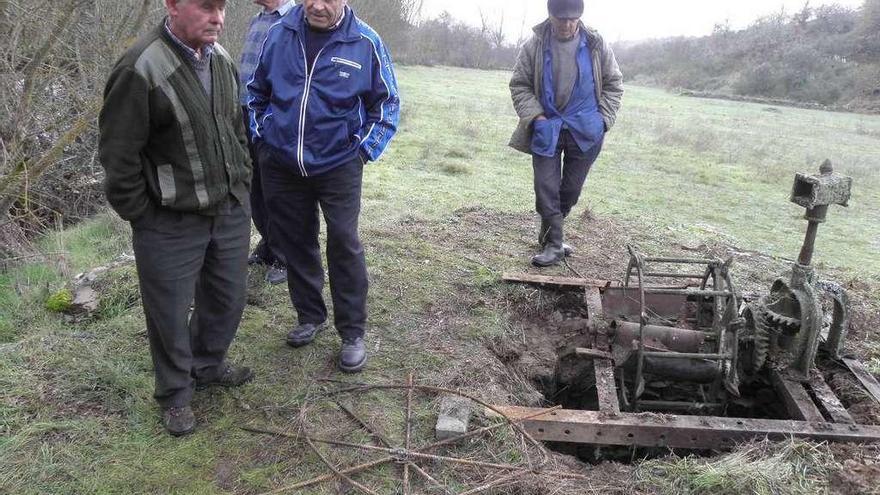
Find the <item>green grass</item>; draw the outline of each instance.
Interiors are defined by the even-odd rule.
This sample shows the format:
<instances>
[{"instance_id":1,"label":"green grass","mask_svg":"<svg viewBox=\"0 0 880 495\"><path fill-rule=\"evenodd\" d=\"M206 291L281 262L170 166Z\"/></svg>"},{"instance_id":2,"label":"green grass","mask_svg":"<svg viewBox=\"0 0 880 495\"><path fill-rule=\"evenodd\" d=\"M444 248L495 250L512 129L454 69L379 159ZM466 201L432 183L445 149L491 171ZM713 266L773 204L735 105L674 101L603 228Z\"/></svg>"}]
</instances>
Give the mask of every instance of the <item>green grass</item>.
<instances>
[{"instance_id":1,"label":"green grass","mask_svg":"<svg viewBox=\"0 0 880 495\"><path fill-rule=\"evenodd\" d=\"M46 299L66 287L76 273L107 263L130 249L127 226L112 215L104 215L40 241L47 259L0 272L0 493L259 493L327 471L305 446L241 431L238 426L251 423L291 429L306 407L311 431L358 435L345 418L314 399L321 386L314 378L334 374L338 339L327 331L311 346L294 350L283 345L283 336L294 320L285 287L266 287L259 270L252 271L247 308L230 358L254 366L259 379L241 390L198 392L194 405L201 425L195 435L175 440L163 434L152 395L152 369L132 266L123 267L102 281L103 303L94 317L72 324L45 308ZM516 395L494 379L504 372L483 347L487 340L520 338L508 315L525 289L499 286L498 276L503 270L523 270L535 245L530 158L505 146L516 121L510 105L506 73L442 68L404 67L398 71L404 107L400 133L381 161L366 168L361 222L370 275L370 369L357 379L372 382L402 381L412 369L420 381L466 388L494 401ZM880 118L784 108L769 113L760 105L677 97L658 90L629 87L619 122L609 136L569 225L584 241L583 250L603 244L585 235L584 210L615 223L604 226L651 249L662 250L673 243L734 246L794 258L805 228L801 210L787 200L795 171L815 171L826 156L856 180L851 208L834 207L820 230L816 259L832 271L874 283L880 278L880 195ZM400 438L401 394L373 393L355 400L355 406L395 438ZM417 398L418 441L430 437L434 397ZM382 493L393 492L396 475L391 468L365 478ZM498 438L499 459L515 460L518 454ZM625 252L606 253L616 272L622 271ZM337 463L355 462L357 455L334 451ZM451 484L462 483L451 470L436 474ZM332 484L324 484L310 493L336 493Z\"/></svg>"},{"instance_id":2,"label":"green grass","mask_svg":"<svg viewBox=\"0 0 880 495\"><path fill-rule=\"evenodd\" d=\"M636 477L642 486L662 494L677 495L720 495L746 493L758 495L788 494L809 495L820 493L831 493L828 481L830 473L836 468L834 458L826 446L817 446L793 440L787 443L774 444L767 442L744 446L735 452L712 459L703 459L692 457L662 459L645 462L637 468Z\"/></svg>"}]
</instances>

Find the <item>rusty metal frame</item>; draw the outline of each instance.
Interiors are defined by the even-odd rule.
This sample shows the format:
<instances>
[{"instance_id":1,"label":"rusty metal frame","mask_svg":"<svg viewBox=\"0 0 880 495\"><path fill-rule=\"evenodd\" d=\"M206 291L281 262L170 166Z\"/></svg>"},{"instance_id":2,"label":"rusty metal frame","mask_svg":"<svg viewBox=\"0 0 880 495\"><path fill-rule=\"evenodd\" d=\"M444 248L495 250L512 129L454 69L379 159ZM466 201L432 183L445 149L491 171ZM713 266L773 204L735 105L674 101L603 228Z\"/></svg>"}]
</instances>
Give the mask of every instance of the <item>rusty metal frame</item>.
<instances>
[{"instance_id":1,"label":"rusty metal frame","mask_svg":"<svg viewBox=\"0 0 880 495\"><path fill-rule=\"evenodd\" d=\"M526 419L522 423L532 436L543 441L609 445L707 449L732 448L736 443L764 437L774 440L800 438L821 441L842 441L864 443L880 442L880 427L850 424L780 420L676 415L648 413L622 413L610 415L602 411L569 410L561 409L536 418ZM540 408L506 406L501 408L504 413L513 419L520 418L540 412Z\"/></svg>"},{"instance_id":2,"label":"rusty metal frame","mask_svg":"<svg viewBox=\"0 0 880 495\"><path fill-rule=\"evenodd\" d=\"M629 392L616 382L614 365L608 352L607 323L618 316L619 306L631 298L625 286L619 288L596 285L585 287L585 301L588 313L588 326L596 338L592 349L578 349L576 353L593 360L599 411L568 410L562 409L553 410L510 406L495 406L513 421L518 419L533 438L543 441L629 446L709 449L731 448L739 442L763 438L775 440L799 438L821 441L839 441L863 443L880 442L880 426L858 425L852 418L820 374L815 371L805 383L778 372L771 373L771 380L793 420L753 419L700 415L678 415L647 412L637 413L621 412L619 399L626 403ZM857 360L842 358L843 362L876 400L880 403L880 384ZM652 301L660 312L675 314L674 303L663 299ZM675 261L691 264L703 263L707 260L688 259ZM717 409L723 404L702 404L702 409ZM645 299L639 301L644 308L650 294L643 292ZM657 405L642 400L642 405Z\"/></svg>"},{"instance_id":3,"label":"rusty metal frame","mask_svg":"<svg viewBox=\"0 0 880 495\"><path fill-rule=\"evenodd\" d=\"M737 294L728 270L730 262L723 262L717 259L701 259L646 257L640 253L631 245L627 245L630 258L626 271L623 289L638 290L638 343L636 369L632 394L630 401L632 409L638 412L644 387L645 359L649 357L668 359L699 359L707 361L716 361L716 386L726 386L728 390L738 395L737 385L728 379L731 371L736 369L737 348L727 349L727 332L735 332L737 322L723 322L724 314L737 314ZM676 296L685 300L692 296L711 298L713 307L711 328L716 340L716 352L706 353L655 352L646 350L645 332L649 319L649 307L646 301L647 295L663 295ZM698 289L678 289L646 285L647 280L656 278L697 279L701 281ZM704 273L700 275L689 273L649 270L649 262L671 267L683 265L689 267L705 265ZM707 287L711 278L711 288Z\"/></svg>"}]
</instances>

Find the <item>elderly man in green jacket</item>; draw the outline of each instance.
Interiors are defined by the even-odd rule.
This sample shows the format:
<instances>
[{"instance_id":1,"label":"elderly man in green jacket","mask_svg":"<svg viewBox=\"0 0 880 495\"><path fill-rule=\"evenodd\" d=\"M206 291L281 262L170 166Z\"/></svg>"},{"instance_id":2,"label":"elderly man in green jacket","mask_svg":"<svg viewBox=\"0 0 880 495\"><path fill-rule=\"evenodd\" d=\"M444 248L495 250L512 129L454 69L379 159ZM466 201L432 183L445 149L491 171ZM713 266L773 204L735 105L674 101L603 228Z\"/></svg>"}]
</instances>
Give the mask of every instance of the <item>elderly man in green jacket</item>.
<instances>
[{"instance_id":1,"label":"elderly man in green jacket","mask_svg":"<svg viewBox=\"0 0 880 495\"><path fill-rule=\"evenodd\" d=\"M580 20L584 9L583 0L548 0L549 18L534 28L534 36L526 42L519 54L510 86L514 107L520 119L510 143L513 148L532 155L537 211L542 219L538 237L542 252L532 258L532 264L541 267L556 265L572 252L572 248L563 243L563 220L577 202L588 172L601 150L605 133L613 126L623 93L622 76L612 50L596 30L585 26Z\"/></svg>"},{"instance_id":2,"label":"elderly man in green jacket","mask_svg":"<svg viewBox=\"0 0 880 495\"><path fill-rule=\"evenodd\" d=\"M253 379L250 369L229 364L225 354L236 332L245 303L250 224L249 188L251 169L244 126L238 101L238 77L233 60L217 42L224 23L226 0L165 0L168 17L134 44L115 64L106 86L100 121L99 157L105 170L105 188L108 202L122 218L131 222L134 251L155 376L155 398L163 410L163 425L173 436L192 432L196 421L190 404L194 388L214 385L236 386Z\"/></svg>"}]
</instances>

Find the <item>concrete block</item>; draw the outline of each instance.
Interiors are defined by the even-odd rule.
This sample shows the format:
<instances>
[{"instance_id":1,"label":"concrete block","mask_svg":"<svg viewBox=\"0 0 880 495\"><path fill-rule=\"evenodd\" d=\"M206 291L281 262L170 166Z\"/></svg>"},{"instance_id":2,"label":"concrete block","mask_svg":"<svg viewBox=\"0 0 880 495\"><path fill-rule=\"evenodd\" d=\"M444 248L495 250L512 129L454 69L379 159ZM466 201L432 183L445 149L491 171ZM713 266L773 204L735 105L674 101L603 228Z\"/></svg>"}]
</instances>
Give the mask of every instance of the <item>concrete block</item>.
<instances>
[{"instance_id":1,"label":"concrete block","mask_svg":"<svg viewBox=\"0 0 880 495\"><path fill-rule=\"evenodd\" d=\"M472 410L472 404L470 400L463 397L448 395L441 398L440 406L435 431L435 435L438 440L442 440L454 437L463 434L467 432Z\"/></svg>"}]
</instances>

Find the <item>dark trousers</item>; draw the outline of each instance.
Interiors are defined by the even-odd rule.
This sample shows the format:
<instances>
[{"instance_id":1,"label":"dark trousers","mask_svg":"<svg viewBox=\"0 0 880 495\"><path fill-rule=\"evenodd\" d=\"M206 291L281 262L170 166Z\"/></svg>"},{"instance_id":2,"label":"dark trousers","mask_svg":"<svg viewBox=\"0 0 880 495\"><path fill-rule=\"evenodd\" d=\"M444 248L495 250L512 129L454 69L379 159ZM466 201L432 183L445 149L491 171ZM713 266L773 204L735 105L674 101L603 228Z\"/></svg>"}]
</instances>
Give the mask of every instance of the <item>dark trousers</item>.
<instances>
[{"instance_id":1,"label":"dark trousers","mask_svg":"<svg viewBox=\"0 0 880 495\"><path fill-rule=\"evenodd\" d=\"M324 276L319 241L320 220L319 207L325 221L327 233L327 261L336 330L345 341L364 336L367 314L366 304L368 281L364 250L358 236L358 220L360 211L363 165L358 158L318 176L302 177L291 169L276 163L268 146L260 146L263 187L271 214L272 233L287 261L289 292L300 323L323 323L327 318L327 309L322 295Z\"/></svg>"},{"instance_id":2,"label":"dark trousers","mask_svg":"<svg viewBox=\"0 0 880 495\"><path fill-rule=\"evenodd\" d=\"M235 205L227 215L207 216L152 207L132 224L133 244L148 335L155 372L155 398L163 408L186 406L192 398L194 378L210 379L223 370L221 366L238 327L245 304L248 253L250 232L250 216L245 208ZM194 309L190 317L190 307L194 304Z\"/></svg>"},{"instance_id":3,"label":"dark trousers","mask_svg":"<svg viewBox=\"0 0 880 495\"><path fill-rule=\"evenodd\" d=\"M254 145L251 141L251 133L247 106L243 106L242 111L248 139L248 147L253 167L253 174L250 195L253 223L262 238L253 252L267 264L278 263L284 265L284 257L277 245L272 241L270 224L261 181L261 169L259 165L258 154Z\"/></svg>"},{"instance_id":4,"label":"dark trousers","mask_svg":"<svg viewBox=\"0 0 880 495\"><path fill-rule=\"evenodd\" d=\"M585 152L582 152L568 130L563 130L560 135L557 146L556 154L552 157L546 157L533 154L534 186L536 201L536 210L544 222L561 221L578 202L587 175L592 165L596 160L602 148L602 140Z\"/></svg>"}]
</instances>

